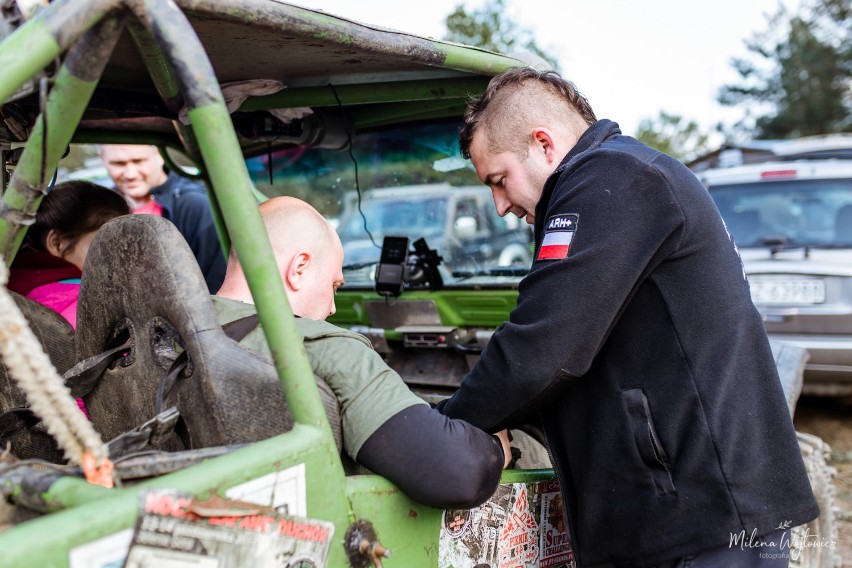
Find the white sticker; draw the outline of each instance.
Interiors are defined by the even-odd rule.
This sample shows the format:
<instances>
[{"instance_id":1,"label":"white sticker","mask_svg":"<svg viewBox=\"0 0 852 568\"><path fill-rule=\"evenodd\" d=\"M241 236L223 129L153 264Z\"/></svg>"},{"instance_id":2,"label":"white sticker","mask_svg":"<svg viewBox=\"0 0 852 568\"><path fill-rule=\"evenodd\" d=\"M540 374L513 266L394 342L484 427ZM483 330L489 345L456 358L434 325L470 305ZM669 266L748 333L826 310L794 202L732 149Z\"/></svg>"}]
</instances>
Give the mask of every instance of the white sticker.
<instances>
[{"instance_id":1,"label":"white sticker","mask_svg":"<svg viewBox=\"0 0 852 568\"><path fill-rule=\"evenodd\" d=\"M204 557L197 554L148 547L134 546L124 568L145 568L149 567L166 568L216 568L221 564L216 557Z\"/></svg>"},{"instance_id":2,"label":"white sticker","mask_svg":"<svg viewBox=\"0 0 852 568\"><path fill-rule=\"evenodd\" d=\"M264 506L276 508L286 506L286 513L290 515L307 517L306 498L306 488L305 465L301 463L282 471L275 472L231 488L226 491L226 496L230 499L244 501Z\"/></svg>"},{"instance_id":3,"label":"white sticker","mask_svg":"<svg viewBox=\"0 0 852 568\"><path fill-rule=\"evenodd\" d=\"M125 562L133 535L134 529L129 528L76 547L69 551L69 568L121 568Z\"/></svg>"}]
</instances>

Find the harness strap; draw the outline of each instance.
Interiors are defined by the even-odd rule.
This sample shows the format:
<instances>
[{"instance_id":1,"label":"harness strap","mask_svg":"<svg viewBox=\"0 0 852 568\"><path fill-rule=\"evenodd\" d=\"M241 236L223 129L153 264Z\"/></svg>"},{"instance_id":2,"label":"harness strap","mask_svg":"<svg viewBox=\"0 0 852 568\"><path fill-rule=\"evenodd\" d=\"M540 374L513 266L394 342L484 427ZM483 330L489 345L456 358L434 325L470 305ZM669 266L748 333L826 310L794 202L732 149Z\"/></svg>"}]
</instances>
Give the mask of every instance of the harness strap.
<instances>
[{"instance_id":1,"label":"harness strap","mask_svg":"<svg viewBox=\"0 0 852 568\"><path fill-rule=\"evenodd\" d=\"M168 371L159 381L156 396L156 411L158 414L164 411L165 404L188 363L188 355L185 350L173 362ZM222 326L222 331L231 339L237 342L241 340L259 325L259 319L256 313L249 315L227 323Z\"/></svg>"},{"instance_id":2,"label":"harness strap","mask_svg":"<svg viewBox=\"0 0 852 568\"><path fill-rule=\"evenodd\" d=\"M93 390L104 372L112 363L129 352L132 348L130 339L122 345L100 354L90 357L79 362L71 368L64 374L65 386L69 388L74 398L81 398Z\"/></svg>"},{"instance_id":3,"label":"harness strap","mask_svg":"<svg viewBox=\"0 0 852 568\"><path fill-rule=\"evenodd\" d=\"M244 338L259 325L259 316L255 313L230 322L222 326L223 332L231 339L239 343Z\"/></svg>"}]
</instances>

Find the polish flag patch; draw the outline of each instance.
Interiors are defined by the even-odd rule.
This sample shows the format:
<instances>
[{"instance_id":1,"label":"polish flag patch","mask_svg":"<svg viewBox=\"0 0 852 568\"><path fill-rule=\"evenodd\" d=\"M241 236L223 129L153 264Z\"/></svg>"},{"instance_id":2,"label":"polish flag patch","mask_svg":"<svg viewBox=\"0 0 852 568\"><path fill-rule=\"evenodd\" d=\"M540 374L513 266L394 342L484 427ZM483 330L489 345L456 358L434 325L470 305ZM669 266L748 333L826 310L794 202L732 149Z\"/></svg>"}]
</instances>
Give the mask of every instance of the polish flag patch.
<instances>
[{"instance_id":1,"label":"polish flag patch","mask_svg":"<svg viewBox=\"0 0 852 568\"><path fill-rule=\"evenodd\" d=\"M575 214L566 214L564 215L556 215L549 218L545 224L544 229L544 236L536 260L544 260L563 259L567 257L570 251L570 246L577 228L579 215Z\"/></svg>"}]
</instances>

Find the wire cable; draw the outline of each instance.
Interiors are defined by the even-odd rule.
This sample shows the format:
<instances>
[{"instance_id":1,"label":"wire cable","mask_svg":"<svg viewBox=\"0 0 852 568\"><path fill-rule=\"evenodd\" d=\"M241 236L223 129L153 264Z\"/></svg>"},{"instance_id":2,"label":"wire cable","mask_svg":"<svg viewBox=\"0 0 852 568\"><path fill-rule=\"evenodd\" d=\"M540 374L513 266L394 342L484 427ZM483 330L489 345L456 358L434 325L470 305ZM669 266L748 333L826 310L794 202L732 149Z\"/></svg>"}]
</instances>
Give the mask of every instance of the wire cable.
<instances>
[{"instance_id":1,"label":"wire cable","mask_svg":"<svg viewBox=\"0 0 852 568\"><path fill-rule=\"evenodd\" d=\"M357 197L357 209L363 221L363 227L374 247L381 249L382 247L378 245L368 227L367 219L362 210L362 196L359 182L358 163L353 152L353 141L352 134L349 128L344 115L342 103L333 84L327 83L331 89L337 103L343 120L343 125L347 138L347 144L348 154L354 165L355 182Z\"/></svg>"}]
</instances>

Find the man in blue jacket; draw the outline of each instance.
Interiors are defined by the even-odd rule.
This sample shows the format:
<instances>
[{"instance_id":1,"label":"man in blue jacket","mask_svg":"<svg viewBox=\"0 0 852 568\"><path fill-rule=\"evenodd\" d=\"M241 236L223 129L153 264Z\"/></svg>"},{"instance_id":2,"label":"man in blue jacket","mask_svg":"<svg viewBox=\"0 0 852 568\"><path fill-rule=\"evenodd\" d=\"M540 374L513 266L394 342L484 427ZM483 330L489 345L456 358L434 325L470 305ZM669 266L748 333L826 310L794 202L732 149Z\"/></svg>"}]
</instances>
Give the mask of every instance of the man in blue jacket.
<instances>
[{"instance_id":1,"label":"man in blue jacket","mask_svg":"<svg viewBox=\"0 0 852 568\"><path fill-rule=\"evenodd\" d=\"M171 221L185 238L198 262L211 293L217 291L224 279L226 263L217 235L208 197L203 184L164 170L164 161L156 146L142 145L105 145L100 147L100 155L117 190L126 197L131 204L134 213L145 213L159 215Z\"/></svg>"},{"instance_id":2,"label":"man in blue jacket","mask_svg":"<svg viewBox=\"0 0 852 568\"><path fill-rule=\"evenodd\" d=\"M617 124L596 118L586 99L556 73L517 68L494 78L484 94L469 105L460 139L462 152L471 159L481 180L491 188L499 215L514 214L535 225L535 257L530 272L520 285L517 307L499 329L455 395L440 405L441 412L492 432L534 419L542 422L564 496L574 549L581 566L786 566L790 550L790 527L805 523L820 514L810 488L762 322L751 302L739 255L707 191L682 163L621 134Z\"/></svg>"}]
</instances>

